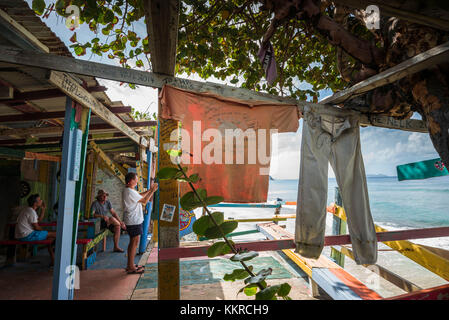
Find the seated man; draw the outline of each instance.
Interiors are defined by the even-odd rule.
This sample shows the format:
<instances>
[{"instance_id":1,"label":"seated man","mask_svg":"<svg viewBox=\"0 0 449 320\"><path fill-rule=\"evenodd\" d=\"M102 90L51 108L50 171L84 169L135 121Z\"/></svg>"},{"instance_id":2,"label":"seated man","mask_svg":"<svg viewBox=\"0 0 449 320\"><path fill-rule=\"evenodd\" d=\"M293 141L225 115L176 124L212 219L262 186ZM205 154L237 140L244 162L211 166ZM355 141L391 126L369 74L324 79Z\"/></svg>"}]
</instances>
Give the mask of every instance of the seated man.
<instances>
[{"instance_id":1,"label":"seated man","mask_svg":"<svg viewBox=\"0 0 449 320\"><path fill-rule=\"evenodd\" d=\"M96 198L97 200L92 203L91 208L91 212L95 218L102 218L101 225L102 229L107 227L110 231L114 233L114 252L124 252L124 250L119 247L119 243L120 235L121 228L126 229L125 225L120 219L107 198L109 194L103 190L99 190Z\"/></svg>"},{"instance_id":2,"label":"seated man","mask_svg":"<svg viewBox=\"0 0 449 320\"><path fill-rule=\"evenodd\" d=\"M56 232L51 232L45 231L39 226L39 222L41 222L44 216L46 208L45 204L40 198L39 194L34 194L27 198L28 207L23 208L20 213L17 219L17 224L15 228L15 238L21 241L37 241L49 239L50 240L54 240L56 237ZM51 244L47 247L51 257L51 266L54 262L54 253ZM40 213L38 217L37 210L40 209Z\"/></svg>"}]
</instances>

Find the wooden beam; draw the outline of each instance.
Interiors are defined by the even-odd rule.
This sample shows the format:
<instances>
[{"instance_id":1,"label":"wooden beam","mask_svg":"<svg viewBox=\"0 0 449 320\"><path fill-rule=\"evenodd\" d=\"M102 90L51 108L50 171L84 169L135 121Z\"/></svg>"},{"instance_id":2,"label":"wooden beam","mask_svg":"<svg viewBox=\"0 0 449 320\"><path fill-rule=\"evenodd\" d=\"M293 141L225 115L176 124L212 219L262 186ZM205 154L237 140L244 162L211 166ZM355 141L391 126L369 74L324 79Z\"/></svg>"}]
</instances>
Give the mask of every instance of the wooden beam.
<instances>
[{"instance_id":1,"label":"wooden beam","mask_svg":"<svg viewBox=\"0 0 449 320\"><path fill-rule=\"evenodd\" d=\"M325 99L318 104L297 100L292 98L276 96L261 92L253 91L246 89L208 82L203 82L186 79L177 78L172 76L130 69L61 56L26 51L11 47L0 45L0 61L17 64L44 68L52 70L57 70L65 72L91 76L123 82L138 84L155 88L162 88L165 83L179 88L196 92L210 92L225 97L267 102L289 104L297 104L301 111L305 105L309 105L317 108L330 109L335 109L335 107L324 104L329 102ZM387 123L386 127L393 129L406 130L401 126L396 127L392 118L383 116L376 116L379 123ZM361 124L377 126L376 122L371 122L366 118L362 117ZM411 122L418 127L425 127L425 125L416 125L420 120L415 120ZM379 80L379 86L385 84L383 80ZM407 130L412 131L414 127L407 127ZM429 58L428 63L435 61ZM421 128L418 132L422 132Z\"/></svg>"},{"instance_id":2,"label":"wooden beam","mask_svg":"<svg viewBox=\"0 0 449 320\"><path fill-rule=\"evenodd\" d=\"M149 38L149 45L151 52L151 62L153 71L169 76L173 78L175 68L180 4L180 0L143 0L144 4L147 27L147 31ZM172 221L164 221L159 219L159 229L158 233L159 237L159 249L179 247L179 192L178 181L159 181L159 191L158 195L159 201L157 205L160 213L162 212L164 204L174 205L176 208ZM179 258L175 257L171 259L163 261L159 259L158 276L158 299L163 300L180 300L180 273ZM159 124L158 131L159 145L163 145L170 142L170 133L174 130L178 130L178 122L173 120L161 119L161 104L158 98L158 103ZM161 150L159 153L158 169L165 167L174 167L167 153Z\"/></svg>"},{"instance_id":3,"label":"wooden beam","mask_svg":"<svg viewBox=\"0 0 449 320\"><path fill-rule=\"evenodd\" d=\"M144 0L146 21L147 21L147 29L149 40L149 44L151 55L151 63L153 68L153 72L168 75L174 75L175 71L176 58L179 12L180 0Z\"/></svg>"},{"instance_id":4,"label":"wooden beam","mask_svg":"<svg viewBox=\"0 0 449 320\"><path fill-rule=\"evenodd\" d=\"M42 144L47 144L53 142L58 142L61 140L60 136L56 136L52 137L42 137L31 140L24 139L20 139L0 140L0 146L12 145L24 148L42 148ZM112 132L108 133L89 134L89 140L93 140L99 142L106 140L114 139L117 140L127 136L123 134L118 132ZM59 144L53 144L53 148L59 146Z\"/></svg>"},{"instance_id":5,"label":"wooden beam","mask_svg":"<svg viewBox=\"0 0 449 320\"><path fill-rule=\"evenodd\" d=\"M400 130L413 132L428 133L428 130L425 122L420 120L414 119L396 119L392 117L381 116L377 115L372 115L368 116L364 114L360 116L360 125L365 126L372 126L385 128L392 129L396 129Z\"/></svg>"},{"instance_id":6,"label":"wooden beam","mask_svg":"<svg viewBox=\"0 0 449 320\"><path fill-rule=\"evenodd\" d=\"M26 136L40 134L58 134L62 133L63 129L62 127L40 127L36 128L20 128L4 129L0 129L0 136L7 136L11 135ZM103 124L91 124L89 128L91 130L98 130L119 129L109 124ZM136 122L122 123L125 125L129 125L129 127L139 127L151 125L155 121L147 121L145 122Z\"/></svg>"},{"instance_id":7,"label":"wooden beam","mask_svg":"<svg viewBox=\"0 0 449 320\"><path fill-rule=\"evenodd\" d=\"M147 140L139 135L128 126L119 118L111 112L100 102L82 87L69 75L61 72L51 71L50 74L49 81L59 88L69 96L82 105L89 108L102 119L128 136L134 141L139 144L142 144L145 148L148 144Z\"/></svg>"},{"instance_id":8,"label":"wooden beam","mask_svg":"<svg viewBox=\"0 0 449 320\"><path fill-rule=\"evenodd\" d=\"M363 265L364 267L377 274L381 277L388 281L399 288L405 291L410 292L421 290L421 288L406 279L405 279L391 271L377 264L372 265ZM343 246L332 246L333 249L340 252L353 260L355 260L354 254L353 254L352 250Z\"/></svg>"},{"instance_id":9,"label":"wooden beam","mask_svg":"<svg viewBox=\"0 0 449 320\"><path fill-rule=\"evenodd\" d=\"M0 100L7 100L12 98L13 96L13 91L14 91L13 87L7 86L0 86ZM2 101L3 104L6 101Z\"/></svg>"},{"instance_id":10,"label":"wooden beam","mask_svg":"<svg viewBox=\"0 0 449 320\"><path fill-rule=\"evenodd\" d=\"M429 50L419 54L397 65L358 83L347 89L338 92L329 97L323 99L318 103L323 104L339 104L350 98L367 92L387 84L392 83L405 77L421 71L438 64L447 62L449 59L449 42L446 42Z\"/></svg>"},{"instance_id":11,"label":"wooden beam","mask_svg":"<svg viewBox=\"0 0 449 320\"><path fill-rule=\"evenodd\" d=\"M446 280L449 281L449 259L434 252L421 245L416 244L406 240L404 239L395 239L400 241L387 240L384 244L394 249L400 253ZM341 219L346 220L345 212L343 207L327 207L327 211L340 217ZM387 230L379 226L375 225L376 232L386 232ZM413 230L404 230L409 231L413 232ZM424 230L431 230L429 229L421 229ZM411 237L407 239L412 239Z\"/></svg>"},{"instance_id":12,"label":"wooden beam","mask_svg":"<svg viewBox=\"0 0 449 320\"><path fill-rule=\"evenodd\" d=\"M65 93L58 89L45 89L47 90L42 90L27 92L21 92L15 91L13 97L9 100L6 101L8 102L14 103L33 100L40 100L54 98L65 97ZM88 87L86 90L91 93L96 92L103 92L107 90L107 88L103 86L94 86L92 87Z\"/></svg>"},{"instance_id":13,"label":"wooden beam","mask_svg":"<svg viewBox=\"0 0 449 320\"><path fill-rule=\"evenodd\" d=\"M47 155L42 153L35 153L26 151L24 157L24 159L29 160L42 160L56 162L61 162L61 157Z\"/></svg>"},{"instance_id":14,"label":"wooden beam","mask_svg":"<svg viewBox=\"0 0 449 320\"><path fill-rule=\"evenodd\" d=\"M118 165L106 155L106 154L95 142L91 141L89 143L90 146L99 157L106 165L116 176L119 179L125 184L125 175Z\"/></svg>"},{"instance_id":15,"label":"wooden beam","mask_svg":"<svg viewBox=\"0 0 449 320\"><path fill-rule=\"evenodd\" d=\"M417 239L443 237L449 236L449 227L440 227L436 228L415 229L396 231L377 232L376 234L378 242L385 242L409 239ZM273 251L287 249L295 249L296 245L293 238L288 239L245 242L236 243L236 248L241 249L246 248L251 251ZM160 249L159 254L161 260L168 260L177 257L182 258L206 256L209 245L203 245L205 246L200 246ZM324 246L351 244L350 235L337 235L335 236L325 236Z\"/></svg>"},{"instance_id":16,"label":"wooden beam","mask_svg":"<svg viewBox=\"0 0 449 320\"><path fill-rule=\"evenodd\" d=\"M429 288L418 291L397 296L386 298L383 300L449 300L449 283L441 286Z\"/></svg>"},{"instance_id":17,"label":"wooden beam","mask_svg":"<svg viewBox=\"0 0 449 320\"><path fill-rule=\"evenodd\" d=\"M32 121L53 119L64 118L64 111L56 111L52 112L38 112L16 115L8 115L0 116L0 123L5 122L17 122ZM131 107L114 107L112 108L108 108L112 113L117 114L127 113L131 112ZM145 122L150 126L156 125L156 121L151 122ZM133 122L132 124L128 123L129 126L138 126L135 123L139 124L139 122Z\"/></svg>"}]
</instances>

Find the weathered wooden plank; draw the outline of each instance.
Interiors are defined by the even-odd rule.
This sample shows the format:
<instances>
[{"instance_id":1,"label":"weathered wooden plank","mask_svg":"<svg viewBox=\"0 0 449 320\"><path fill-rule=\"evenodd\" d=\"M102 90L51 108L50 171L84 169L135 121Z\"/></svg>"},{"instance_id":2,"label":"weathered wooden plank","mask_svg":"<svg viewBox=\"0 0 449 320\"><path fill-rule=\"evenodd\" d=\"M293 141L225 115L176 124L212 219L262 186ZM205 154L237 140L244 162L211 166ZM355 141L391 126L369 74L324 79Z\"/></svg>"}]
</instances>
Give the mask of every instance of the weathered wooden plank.
<instances>
[{"instance_id":1,"label":"weathered wooden plank","mask_svg":"<svg viewBox=\"0 0 449 320\"><path fill-rule=\"evenodd\" d=\"M391 271L377 264L372 265L364 265L364 267L377 274L394 285L405 291L410 292L422 289L416 285L408 280L403 278ZM351 249L341 246L333 246L332 248L339 251L346 256L355 261L354 255Z\"/></svg>"},{"instance_id":2,"label":"weathered wooden plank","mask_svg":"<svg viewBox=\"0 0 449 320\"><path fill-rule=\"evenodd\" d=\"M335 275L328 269L322 268L312 268L312 278L317 284L320 287L334 300L363 300L360 296L355 293L351 288L346 285Z\"/></svg>"},{"instance_id":3,"label":"weathered wooden plank","mask_svg":"<svg viewBox=\"0 0 449 320\"><path fill-rule=\"evenodd\" d=\"M14 91L12 87L6 86L0 86L0 100L6 100L11 99L13 96L13 91ZM1 101L3 102L5 101Z\"/></svg>"},{"instance_id":4,"label":"weathered wooden plank","mask_svg":"<svg viewBox=\"0 0 449 320\"><path fill-rule=\"evenodd\" d=\"M4 129L0 129L0 136L8 136L13 135L22 136L26 136L38 134L61 134L64 128L60 127L40 127L36 128L34 127L32 128L24 128ZM98 123L100 124L91 124L89 128L90 131L105 130L114 129L114 125ZM129 124L129 127L138 127L151 125L154 121L147 121L142 123L136 122L131 122L127 123L123 122L124 126Z\"/></svg>"},{"instance_id":5,"label":"weathered wooden plank","mask_svg":"<svg viewBox=\"0 0 449 320\"><path fill-rule=\"evenodd\" d=\"M404 240L407 239L412 239L412 237L406 237L403 239L393 239L397 241L387 240L384 244L390 247L424 267L430 271L449 281L449 260L444 257L446 256L441 256L423 246ZM328 207L327 211L332 213L337 212L338 216L346 221L346 216L343 208L336 206L338 207ZM376 232L386 232L387 230L376 225L375 224ZM422 230L426 230L430 231L430 229L420 229ZM444 236L443 234L438 236Z\"/></svg>"},{"instance_id":6,"label":"weathered wooden plank","mask_svg":"<svg viewBox=\"0 0 449 320\"><path fill-rule=\"evenodd\" d=\"M210 92L225 97L284 104L296 104L301 111L305 105L315 106L317 111L321 109L330 109L334 110L337 108L325 104L332 102L325 99L318 104L297 100L292 98L276 96L261 92L253 91L246 89L208 82L203 82L186 79L177 78L172 76L137 70L127 69L120 67L49 54L45 54L26 51L19 49L0 45L0 61L22 65L26 65L77 74L90 76L123 82L138 84L155 88L162 88L165 83L183 89L190 90L196 92ZM394 129L413 131L424 132L422 128L426 125L418 120L406 120L397 125L396 120L390 117L378 116L371 122L366 116L362 116L361 121L361 125L368 125L379 126ZM342 94L343 91L336 94Z\"/></svg>"},{"instance_id":7,"label":"weathered wooden plank","mask_svg":"<svg viewBox=\"0 0 449 320\"><path fill-rule=\"evenodd\" d=\"M437 287L434 287L401 295L388 298L385 298L385 300L449 300L449 284L445 284Z\"/></svg>"},{"instance_id":8,"label":"weathered wooden plank","mask_svg":"<svg viewBox=\"0 0 449 320\"><path fill-rule=\"evenodd\" d=\"M376 235L379 242L404 240L405 239L416 239L431 238L449 236L449 227L440 227L438 228L434 228L416 229L396 231L377 232ZM248 250L259 251L273 251L287 249L292 249L296 248L293 237L286 239L236 243L236 248L247 248ZM200 246L196 247L160 248L160 259L165 260L177 257L181 258L202 256L207 255L207 250L209 246ZM336 236L326 236L324 242L324 246L351 244L350 235L338 235Z\"/></svg>"},{"instance_id":9,"label":"weathered wooden plank","mask_svg":"<svg viewBox=\"0 0 449 320\"><path fill-rule=\"evenodd\" d=\"M122 132L136 142L136 143L141 144L146 147L149 143L129 127L119 118L111 112L85 89L78 84L72 77L64 73L54 71L50 71L49 81L59 88L69 96L82 105L89 108L102 119Z\"/></svg>"},{"instance_id":10,"label":"weathered wooden plank","mask_svg":"<svg viewBox=\"0 0 449 320\"><path fill-rule=\"evenodd\" d=\"M38 112L25 114L15 115L6 115L0 116L0 123L5 122L19 122L28 121L45 120L61 118L64 118L64 111L56 111L52 112ZM109 109L112 113L116 114L127 113L131 112L131 107L114 107ZM147 125L156 125L152 123ZM150 123L150 122L145 121L146 123ZM128 123L129 126L132 123Z\"/></svg>"},{"instance_id":11,"label":"weathered wooden plank","mask_svg":"<svg viewBox=\"0 0 449 320\"><path fill-rule=\"evenodd\" d=\"M336 300L369 300L382 298L375 292L368 288L338 265L323 255L316 259L308 259L303 257L289 249L286 249L281 251L285 254L307 274L311 283L312 295L315 296L318 294L317 286L321 287L329 295ZM274 223L257 224L257 229L267 236L268 239L280 239L288 237L292 239L293 235Z\"/></svg>"},{"instance_id":12,"label":"weathered wooden plank","mask_svg":"<svg viewBox=\"0 0 449 320\"><path fill-rule=\"evenodd\" d=\"M416 132L427 133L428 131L427 127L424 121L415 119L396 119L392 117L381 116L377 115L369 115L371 116L364 115L360 115L360 125L363 125L379 127L393 129L397 129L405 131Z\"/></svg>"},{"instance_id":13,"label":"weathered wooden plank","mask_svg":"<svg viewBox=\"0 0 449 320\"><path fill-rule=\"evenodd\" d=\"M24 159L31 160L40 160L56 162L61 162L61 157L57 156L53 156L45 154L40 153L36 153L25 151L25 154Z\"/></svg>"},{"instance_id":14,"label":"weathered wooden plank","mask_svg":"<svg viewBox=\"0 0 449 320\"><path fill-rule=\"evenodd\" d=\"M121 170L118 167L103 151L94 141L89 141L90 146L99 157L107 166L116 176L118 178L125 184L125 176Z\"/></svg>"},{"instance_id":15,"label":"weathered wooden plank","mask_svg":"<svg viewBox=\"0 0 449 320\"><path fill-rule=\"evenodd\" d=\"M430 66L449 61L449 42L446 42L429 50L419 54L397 65L356 84L349 88L336 93L331 96L321 100L319 103L324 104L336 104L341 103L350 98L367 92L381 86L394 82L407 76L418 72L428 68Z\"/></svg>"},{"instance_id":16,"label":"weathered wooden plank","mask_svg":"<svg viewBox=\"0 0 449 320\"><path fill-rule=\"evenodd\" d=\"M175 71L177 44L177 39L179 15L179 10L180 4L179 0L146 0L144 1L146 19L147 31L149 39L149 44L151 55L151 61L153 69L153 72L170 75L174 75Z\"/></svg>"},{"instance_id":17,"label":"weathered wooden plank","mask_svg":"<svg viewBox=\"0 0 449 320\"><path fill-rule=\"evenodd\" d=\"M176 58L179 14L180 5L179 0L144 0L147 31L149 38L149 45L151 52L151 62L153 70L158 73L173 77L175 68ZM170 248L179 246L179 187L177 181L160 181L158 197L159 196L158 210L160 218L165 203L176 207L175 213L172 221L159 220L159 249ZM180 299L180 273L179 258L175 257L172 259L163 261L159 259L158 276L158 298L161 300L176 300ZM163 145L170 142L170 133L174 130L178 130L178 122L171 120L165 120L161 118L161 103L158 99L159 128L158 126L158 145ZM159 158L158 165L158 170L163 167L170 167L174 166L166 152L162 149L158 154Z\"/></svg>"}]
</instances>

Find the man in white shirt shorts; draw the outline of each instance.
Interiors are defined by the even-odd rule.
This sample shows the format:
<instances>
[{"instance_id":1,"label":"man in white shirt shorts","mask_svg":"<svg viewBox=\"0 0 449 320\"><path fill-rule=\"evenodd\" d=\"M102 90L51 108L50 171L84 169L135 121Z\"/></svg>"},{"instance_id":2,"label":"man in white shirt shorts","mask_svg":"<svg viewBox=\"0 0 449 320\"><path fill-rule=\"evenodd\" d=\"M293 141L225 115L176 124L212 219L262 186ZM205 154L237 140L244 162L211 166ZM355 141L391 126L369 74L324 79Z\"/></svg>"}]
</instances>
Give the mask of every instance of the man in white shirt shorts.
<instances>
[{"instance_id":1,"label":"man in white shirt shorts","mask_svg":"<svg viewBox=\"0 0 449 320\"><path fill-rule=\"evenodd\" d=\"M143 207L152 197L158 186L157 182L153 184L148 191L141 193L137 192L135 188L138 182L138 177L136 173L130 172L125 177L126 188L123 191L124 215L123 220L126 226L126 229L130 237L130 241L128 247L128 261L126 270L128 274L139 274L144 272L144 266L139 266L134 264L134 260L136 253L136 251L140 241L140 236L143 232L142 224L144 220L143 213Z\"/></svg>"},{"instance_id":2,"label":"man in white shirt shorts","mask_svg":"<svg viewBox=\"0 0 449 320\"><path fill-rule=\"evenodd\" d=\"M17 219L17 223L15 229L15 239L26 242L33 241L50 240L54 240L56 237L56 232L51 232L43 230L39 225L39 222L41 222L44 216L46 208L45 204L40 197L39 194L34 194L27 198L28 207L23 208L20 213ZM48 247L48 249L51 259L51 266L54 262L54 254L51 243ZM40 209L40 213L39 217L36 211Z\"/></svg>"}]
</instances>

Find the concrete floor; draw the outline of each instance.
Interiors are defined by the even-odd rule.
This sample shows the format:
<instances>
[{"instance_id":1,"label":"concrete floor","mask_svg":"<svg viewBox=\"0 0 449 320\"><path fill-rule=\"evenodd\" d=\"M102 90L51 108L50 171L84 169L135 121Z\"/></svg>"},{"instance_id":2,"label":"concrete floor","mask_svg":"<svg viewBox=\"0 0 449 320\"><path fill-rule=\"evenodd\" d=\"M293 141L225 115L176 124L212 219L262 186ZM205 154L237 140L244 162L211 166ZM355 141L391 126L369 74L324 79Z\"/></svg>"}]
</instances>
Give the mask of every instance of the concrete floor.
<instances>
[{"instance_id":1,"label":"concrete floor","mask_svg":"<svg viewBox=\"0 0 449 320\"><path fill-rule=\"evenodd\" d=\"M80 272L80 287L74 291L74 300L157 300L157 247L141 256L137 256L135 262L147 265L144 275L128 275L124 269L126 262L126 253L112 253L112 238L108 237L106 252L97 252L97 258L95 264L88 269ZM206 257L202 259L197 258L181 259L180 264L181 300L253 300L254 298L238 292L244 285L243 280L229 282L222 279L225 274L239 267L238 263L231 262L227 257L210 259ZM53 270L48 267L50 260L45 248L38 251L37 255L24 262L17 263L13 266L4 267L0 268L0 300L47 300L51 298ZM314 300L309 294L309 288L306 275L298 268L284 259L281 254L274 252L263 252L251 262L256 272L261 269L271 267L274 273L266 279L269 286L286 282L292 286L290 297L294 300ZM126 250L129 239L127 235L122 235L119 245Z\"/></svg>"}]
</instances>

